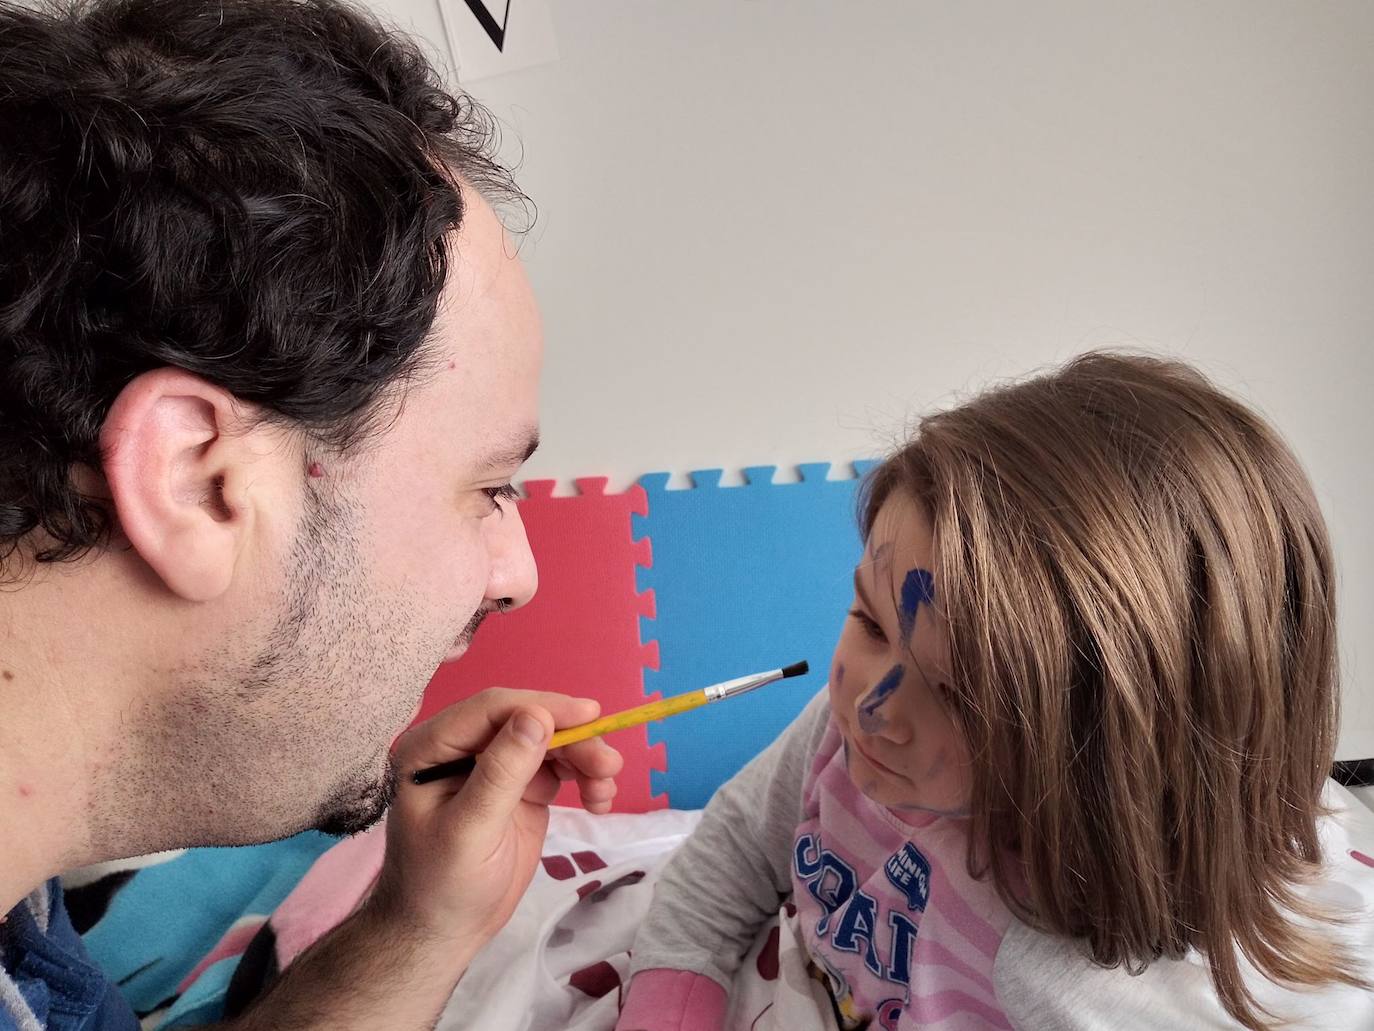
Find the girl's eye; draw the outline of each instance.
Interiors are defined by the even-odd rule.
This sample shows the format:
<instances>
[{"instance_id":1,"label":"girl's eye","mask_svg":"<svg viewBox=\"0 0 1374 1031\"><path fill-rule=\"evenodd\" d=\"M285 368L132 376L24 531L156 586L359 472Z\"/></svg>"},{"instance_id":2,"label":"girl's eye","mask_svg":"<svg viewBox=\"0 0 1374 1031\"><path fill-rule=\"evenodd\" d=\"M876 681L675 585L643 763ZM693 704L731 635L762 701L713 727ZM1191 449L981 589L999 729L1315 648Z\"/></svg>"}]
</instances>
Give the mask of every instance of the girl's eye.
<instances>
[{"instance_id":1,"label":"girl's eye","mask_svg":"<svg viewBox=\"0 0 1374 1031\"><path fill-rule=\"evenodd\" d=\"M511 483L497 487L482 488L482 492L493 502L492 514L501 510L500 501L514 501L518 499L518 493Z\"/></svg>"},{"instance_id":2,"label":"girl's eye","mask_svg":"<svg viewBox=\"0 0 1374 1031\"><path fill-rule=\"evenodd\" d=\"M885 642L885 635L880 625L860 609L852 609L849 613L850 617L856 621L867 636L877 642Z\"/></svg>"}]
</instances>

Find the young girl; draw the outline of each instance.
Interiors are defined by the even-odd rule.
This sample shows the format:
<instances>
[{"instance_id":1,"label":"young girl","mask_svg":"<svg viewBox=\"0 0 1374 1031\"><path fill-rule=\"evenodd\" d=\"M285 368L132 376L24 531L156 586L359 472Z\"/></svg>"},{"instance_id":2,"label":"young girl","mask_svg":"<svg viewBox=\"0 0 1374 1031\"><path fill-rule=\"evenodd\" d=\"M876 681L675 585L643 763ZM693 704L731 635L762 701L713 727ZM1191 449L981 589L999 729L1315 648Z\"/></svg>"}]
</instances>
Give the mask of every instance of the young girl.
<instances>
[{"instance_id":1,"label":"young girl","mask_svg":"<svg viewBox=\"0 0 1374 1031\"><path fill-rule=\"evenodd\" d=\"M1374 870L1354 811L1334 820L1324 788L1336 738L1338 704L1332 559L1320 510L1297 460L1263 421L1180 363L1092 353L1053 374L992 392L923 421L913 439L872 473L863 498L864 556L854 575L854 605L835 652L830 683L780 739L722 788L665 874L634 948L634 974L619 1030L751 1028L1264 1028L1286 1020L1327 1028L1374 1027L1365 966L1374 930L1360 907L1374 896ZM774 987L762 1006L728 997L743 956L775 914L781 925L751 963Z\"/></svg>"}]
</instances>

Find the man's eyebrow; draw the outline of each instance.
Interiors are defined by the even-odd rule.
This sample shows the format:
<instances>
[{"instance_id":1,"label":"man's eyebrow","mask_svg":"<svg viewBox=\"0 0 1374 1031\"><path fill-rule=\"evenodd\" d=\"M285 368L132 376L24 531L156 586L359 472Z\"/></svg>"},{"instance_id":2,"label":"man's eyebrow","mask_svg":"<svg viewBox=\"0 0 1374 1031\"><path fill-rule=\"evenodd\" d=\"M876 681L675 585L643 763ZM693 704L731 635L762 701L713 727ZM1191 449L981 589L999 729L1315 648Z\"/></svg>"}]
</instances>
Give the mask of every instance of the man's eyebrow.
<instances>
[{"instance_id":1,"label":"man's eyebrow","mask_svg":"<svg viewBox=\"0 0 1374 1031\"><path fill-rule=\"evenodd\" d=\"M479 465L479 471L486 472L516 468L528 461L538 448L540 441L538 430L530 430L520 442L504 448L484 458Z\"/></svg>"}]
</instances>

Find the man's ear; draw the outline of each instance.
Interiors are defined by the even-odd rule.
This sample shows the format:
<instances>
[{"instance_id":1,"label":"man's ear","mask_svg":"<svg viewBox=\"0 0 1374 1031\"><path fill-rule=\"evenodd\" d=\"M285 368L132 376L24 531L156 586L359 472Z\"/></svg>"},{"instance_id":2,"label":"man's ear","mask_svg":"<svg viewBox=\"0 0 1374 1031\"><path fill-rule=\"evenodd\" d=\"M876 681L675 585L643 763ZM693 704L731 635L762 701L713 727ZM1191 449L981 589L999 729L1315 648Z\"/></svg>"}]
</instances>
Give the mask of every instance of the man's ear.
<instances>
[{"instance_id":1,"label":"man's ear","mask_svg":"<svg viewBox=\"0 0 1374 1031\"><path fill-rule=\"evenodd\" d=\"M231 394L190 373L166 367L140 375L119 393L105 421L100 438L103 467L120 528L134 549L175 594L194 602L221 596L231 583L238 555L253 524L253 511L245 496L253 454L242 433L248 427L243 409Z\"/></svg>"}]
</instances>

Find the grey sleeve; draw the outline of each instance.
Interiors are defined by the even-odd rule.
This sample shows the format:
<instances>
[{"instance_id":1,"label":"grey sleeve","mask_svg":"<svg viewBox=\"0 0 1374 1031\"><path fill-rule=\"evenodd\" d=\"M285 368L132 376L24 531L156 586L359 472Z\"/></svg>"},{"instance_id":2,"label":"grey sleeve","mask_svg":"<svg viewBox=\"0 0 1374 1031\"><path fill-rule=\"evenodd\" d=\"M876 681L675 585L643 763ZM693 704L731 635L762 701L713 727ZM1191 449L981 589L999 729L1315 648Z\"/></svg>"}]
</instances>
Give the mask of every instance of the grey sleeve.
<instances>
[{"instance_id":1,"label":"grey sleeve","mask_svg":"<svg viewBox=\"0 0 1374 1031\"><path fill-rule=\"evenodd\" d=\"M995 991L1013 1027L1027 1031L1155 1031L1162 1028L1186 1028L1198 1031L1242 1031L1242 1025L1225 1010L1214 987L1206 960L1194 951L1178 959L1159 959L1134 976L1121 968L1109 969L1093 964L1082 943L1045 934L1014 920L1004 939L994 964ZM1363 989L1340 985L1297 991L1267 980L1243 959L1240 966L1256 1002L1276 1018L1277 1026L1305 1031L1368 1031L1374 1027L1374 997Z\"/></svg>"},{"instance_id":2,"label":"grey sleeve","mask_svg":"<svg viewBox=\"0 0 1374 1031\"><path fill-rule=\"evenodd\" d=\"M705 809L701 823L667 865L657 885L650 910L634 941L631 973L660 968L691 971L708 976L729 990L738 964L764 922L776 913L783 899L791 893L790 859L796 827L801 822L803 782L829 721L828 691L822 690L774 743L719 789Z\"/></svg>"},{"instance_id":3,"label":"grey sleeve","mask_svg":"<svg viewBox=\"0 0 1374 1031\"><path fill-rule=\"evenodd\" d=\"M1239 1029L1239 1025L1228 1018L1211 989L1208 968L1197 958L1156 961L1135 977L1120 968L1108 969L1093 964L1081 942L1046 934L1013 919L994 963L994 986L1011 1026L1028 1031L1153 1031L1160 1028L1185 1028L1216 1031Z\"/></svg>"},{"instance_id":4,"label":"grey sleeve","mask_svg":"<svg viewBox=\"0 0 1374 1031\"><path fill-rule=\"evenodd\" d=\"M1205 959L1194 950L1179 958L1158 959L1136 975L1095 965L1082 942L1046 934L1013 919L994 962L994 986L1006 1014L1015 1028L1037 1031L1152 1031L1159 1028L1186 1028L1201 1031L1239 1031L1241 1025L1223 1008ZM1324 857L1322 877L1297 889L1311 901L1355 918L1322 930L1360 961L1365 978L1374 974L1374 886L1369 888L1368 869L1347 856L1352 848L1374 848L1374 817L1346 790L1328 779L1321 801L1329 813L1319 821ZM1341 984L1299 990L1267 979L1242 956L1239 967L1256 1004L1273 1016L1276 1026L1311 1031L1367 1031L1374 1029L1374 992Z\"/></svg>"}]
</instances>

